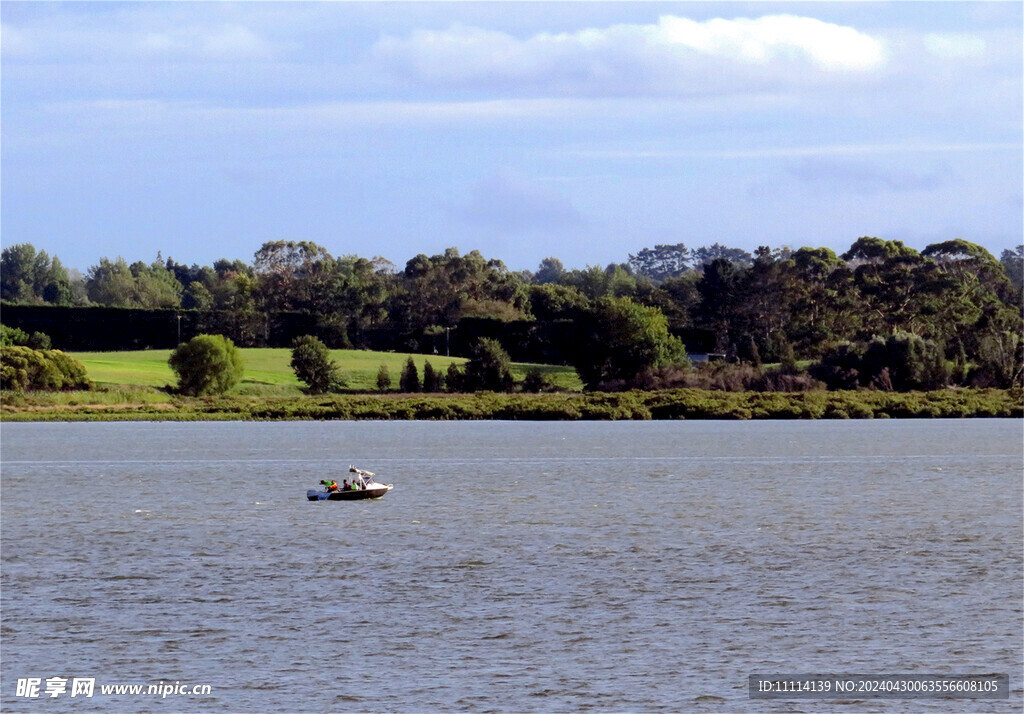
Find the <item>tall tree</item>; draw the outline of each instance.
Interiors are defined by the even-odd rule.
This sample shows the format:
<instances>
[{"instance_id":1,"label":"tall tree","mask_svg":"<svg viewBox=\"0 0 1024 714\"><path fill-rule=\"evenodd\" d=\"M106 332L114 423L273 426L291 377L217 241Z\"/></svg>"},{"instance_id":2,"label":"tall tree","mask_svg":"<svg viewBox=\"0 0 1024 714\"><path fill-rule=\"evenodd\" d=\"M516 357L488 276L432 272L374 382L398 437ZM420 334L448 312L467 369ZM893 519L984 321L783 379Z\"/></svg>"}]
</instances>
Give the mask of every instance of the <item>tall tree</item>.
<instances>
[{"instance_id":1,"label":"tall tree","mask_svg":"<svg viewBox=\"0 0 1024 714\"><path fill-rule=\"evenodd\" d=\"M678 277L690 269L688 262L692 259L691 251L682 243L672 245L660 244L655 245L654 249L644 248L636 254L629 254L629 264L637 275L641 275L658 282L671 278Z\"/></svg>"},{"instance_id":2,"label":"tall tree","mask_svg":"<svg viewBox=\"0 0 1024 714\"><path fill-rule=\"evenodd\" d=\"M536 272L533 276L533 283L540 285L560 282L566 272L562 262L558 258L548 257L541 261Z\"/></svg>"},{"instance_id":3,"label":"tall tree","mask_svg":"<svg viewBox=\"0 0 1024 714\"><path fill-rule=\"evenodd\" d=\"M710 246L703 246L694 250L691 257L691 264L696 268L706 267L716 260L725 260L743 266L749 265L752 261L752 256L746 251L736 248L731 248L715 243Z\"/></svg>"},{"instance_id":4,"label":"tall tree","mask_svg":"<svg viewBox=\"0 0 1024 714\"><path fill-rule=\"evenodd\" d=\"M931 325L925 317L934 310L934 302L938 299L946 285L936 264L899 241L887 241L872 237L862 237L842 256L854 269L854 282L863 303L861 309L864 320L860 337L865 340L874 335L889 335L901 330L920 335L929 335Z\"/></svg>"},{"instance_id":5,"label":"tall tree","mask_svg":"<svg viewBox=\"0 0 1024 714\"><path fill-rule=\"evenodd\" d=\"M1019 307L1022 303L1022 293L1024 293L1024 243L1018 246L1013 250L1005 249L1000 256L1000 262L1009 281L1011 286L1011 294L1015 299L1013 303Z\"/></svg>"},{"instance_id":6,"label":"tall tree","mask_svg":"<svg viewBox=\"0 0 1024 714\"><path fill-rule=\"evenodd\" d=\"M497 340L482 337L474 347L470 360L466 363L464 372L461 378L461 388L466 391L481 391L510 392L514 386L514 382L511 372L511 361L508 354Z\"/></svg>"},{"instance_id":7,"label":"tall tree","mask_svg":"<svg viewBox=\"0 0 1024 714\"><path fill-rule=\"evenodd\" d=\"M69 304L72 297L69 275L57 257L51 257L44 251L38 251L30 244L24 243L6 247L0 255L0 299L13 302L34 303Z\"/></svg>"},{"instance_id":8,"label":"tall tree","mask_svg":"<svg viewBox=\"0 0 1024 714\"><path fill-rule=\"evenodd\" d=\"M97 304L120 307L149 308L174 308L180 306L182 286L160 258L150 264L139 261L129 266L124 259L119 257L114 262L105 257L89 269L86 282L89 299Z\"/></svg>"},{"instance_id":9,"label":"tall tree","mask_svg":"<svg viewBox=\"0 0 1024 714\"><path fill-rule=\"evenodd\" d=\"M333 259L325 249L311 241L275 241L264 243L254 256L253 270L257 278L257 294L266 311L285 311L310 310L314 308L314 302L323 297L327 277L333 269Z\"/></svg>"},{"instance_id":10,"label":"tall tree","mask_svg":"<svg viewBox=\"0 0 1024 714\"><path fill-rule=\"evenodd\" d=\"M853 271L831 249L802 247L782 264L784 288L791 297L789 322L786 328L787 341L796 346L803 355L818 356L828 343L852 339L858 330L860 320L857 305L859 298L855 291Z\"/></svg>"},{"instance_id":11,"label":"tall tree","mask_svg":"<svg viewBox=\"0 0 1024 714\"><path fill-rule=\"evenodd\" d=\"M716 336L716 348L720 353L734 349L745 326L740 313L740 309L744 294L744 282L747 269L736 263L720 257L705 266L702 277L696 286L701 298L697 311L700 323L713 331Z\"/></svg>"},{"instance_id":12,"label":"tall tree","mask_svg":"<svg viewBox=\"0 0 1024 714\"><path fill-rule=\"evenodd\" d=\"M405 327L411 333L420 334L430 326L454 327L462 317L495 317L499 319L520 319L526 317L528 306L527 288L516 274L511 273L500 260L486 260L476 249L462 257L456 248L448 248L444 254L431 257L421 254L408 261L398 283L398 288L390 302L392 321Z\"/></svg>"}]
</instances>

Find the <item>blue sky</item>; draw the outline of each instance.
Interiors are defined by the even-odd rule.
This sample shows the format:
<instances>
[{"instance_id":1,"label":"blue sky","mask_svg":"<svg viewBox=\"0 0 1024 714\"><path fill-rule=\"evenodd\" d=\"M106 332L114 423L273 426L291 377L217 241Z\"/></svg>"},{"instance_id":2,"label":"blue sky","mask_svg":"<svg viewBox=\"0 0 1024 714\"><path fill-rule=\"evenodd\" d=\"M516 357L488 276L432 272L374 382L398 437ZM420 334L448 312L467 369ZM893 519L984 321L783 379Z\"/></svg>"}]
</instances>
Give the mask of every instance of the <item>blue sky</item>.
<instances>
[{"instance_id":1,"label":"blue sky","mask_svg":"<svg viewBox=\"0 0 1024 714\"><path fill-rule=\"evenodd\" d=\"M622 261L644 247L662 243L831 247L840 253L863 234L901 240L916 248L958 237L982 244L997 254L1022 242L1022 6L1017 2L760 3L40 3L1 3L2 245L29 242L83 271L103 257L152 260L158 251L181 262L208 264L221 257L248 261L266 240L313 240L337 255L384 256L401 267L415 254L477 249L515 269L533 269L549 255L574 268Z\"/></svg>"}]
</instances>

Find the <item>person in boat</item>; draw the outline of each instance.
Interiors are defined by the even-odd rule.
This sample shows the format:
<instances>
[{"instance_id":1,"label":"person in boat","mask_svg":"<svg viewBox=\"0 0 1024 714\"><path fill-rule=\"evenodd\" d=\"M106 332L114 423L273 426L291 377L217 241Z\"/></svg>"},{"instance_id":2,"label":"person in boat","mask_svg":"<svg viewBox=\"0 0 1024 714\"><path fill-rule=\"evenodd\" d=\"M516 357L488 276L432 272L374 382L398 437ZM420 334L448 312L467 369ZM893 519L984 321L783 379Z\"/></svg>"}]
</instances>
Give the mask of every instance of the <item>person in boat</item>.
<instances>
[{"instance_id":1,"label":"person in boat","mask_svg":"<svg viewBox=\"0 0 1024 714\"><path fill-rule=\"evenodd\" d=\"M371 476L370 472L367 472L350 466L350 472L354 474L353 483L353 488L356 489L361 490L366 488L366 481L363 476Z\"/></svg>"},{"instance_id":2,"label":"person in boat","mask_svg":"<svg viewBox=\"0 0 1024 714\"><path fill-rule=\"evenodd\" d=\"M343 479L342 491L346 491L351 490L351 486L348 482L346 478L344 481Z\"/></svg>"},{"instance_id":3,"label":"person in boat","mask_svg":"<svg viewBox=\"0 0 1024 714\"><path fill-rule=\"evenodd\" d=\"M337 482L333 480L329 481L325 480L321 480L320 484L321 483L324 487L327 492L332 492L338 490L338 486Z\"/></svg>"}]
</instances>

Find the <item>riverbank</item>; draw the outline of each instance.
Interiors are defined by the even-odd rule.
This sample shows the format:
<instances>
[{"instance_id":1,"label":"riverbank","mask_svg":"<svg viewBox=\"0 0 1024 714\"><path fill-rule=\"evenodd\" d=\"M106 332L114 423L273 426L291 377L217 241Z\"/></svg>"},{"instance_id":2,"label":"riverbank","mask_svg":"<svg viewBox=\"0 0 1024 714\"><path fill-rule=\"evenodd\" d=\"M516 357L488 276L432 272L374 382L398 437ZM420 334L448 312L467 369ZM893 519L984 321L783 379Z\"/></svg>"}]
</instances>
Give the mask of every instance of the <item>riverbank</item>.
<instances>
[{"instance_id":1,"label":"riverbank","mask_svg":"<svg viewBox=\"0 0 1024 714\"><path fill-rule=\"evenodd\" d=\"M158 421L269 420L527 420L770 419L956 418L1024 418L1024 399L1020 390L970 389L902 393L858 391L784 393L778 392L725 392L685 389L648 392L598 393L377 395L371 394L308 396L238 395L202 398L179 397L159 390L138 388L133 390L96 390L84 392L18 394L5 391L0 397L0 421L107 421L140 420Z\"/></svg>"}]
</instances>

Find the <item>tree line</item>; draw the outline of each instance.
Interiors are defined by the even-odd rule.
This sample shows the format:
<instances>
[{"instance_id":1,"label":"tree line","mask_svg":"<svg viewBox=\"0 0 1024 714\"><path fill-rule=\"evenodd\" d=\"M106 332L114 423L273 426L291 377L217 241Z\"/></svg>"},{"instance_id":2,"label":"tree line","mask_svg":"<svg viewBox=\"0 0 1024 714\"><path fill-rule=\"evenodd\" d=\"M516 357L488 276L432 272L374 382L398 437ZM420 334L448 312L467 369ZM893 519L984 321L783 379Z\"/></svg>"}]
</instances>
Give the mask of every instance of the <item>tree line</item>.
<instances>
[{"instance_id":1,"label":"tree line","mask_svg":"<svg viewBox=\"0 0 1024 714\"><path fill-rule=\"evenodd\" d=\"M952 384L1005 387L1021 381L1024 346L1021 318L1024 244L997 259L981 246L960 239L931 244L920 252L899 242L863 236L841 255L827 248L758 248L753 254L716 244L692 249L682 244L645 247L622 263L568 270L557 257L544 258L535 271L513 271L476 251L463 255L453 247L435 256L416 255L401 270L385 259L333 255L313 242L276 241L263 244L250 262L222 259L210 266L186 265L159 256L151 263L102 258L83 275L65 269L58 259L23 243L4 249L0 263L0 298L11 303L106 306L216 311L229 315L243 343L257 344L271 314L304 314L317 336L330 347L361 346L365 332L387 327L398 335L396 349L426 351L467 318L485 318L508 322L561 322L578 334L578 354L566 354L589 388L676 385L684 378L670 370L685 364L685 348L674 336L703 331L709 336L706 350L758 370L765 363L781 363L792 378L799 362L814 361L813 378L833 387L856 385L892 389Z\"/></svg>"}]
</instances>

